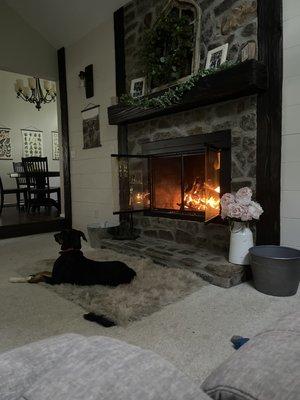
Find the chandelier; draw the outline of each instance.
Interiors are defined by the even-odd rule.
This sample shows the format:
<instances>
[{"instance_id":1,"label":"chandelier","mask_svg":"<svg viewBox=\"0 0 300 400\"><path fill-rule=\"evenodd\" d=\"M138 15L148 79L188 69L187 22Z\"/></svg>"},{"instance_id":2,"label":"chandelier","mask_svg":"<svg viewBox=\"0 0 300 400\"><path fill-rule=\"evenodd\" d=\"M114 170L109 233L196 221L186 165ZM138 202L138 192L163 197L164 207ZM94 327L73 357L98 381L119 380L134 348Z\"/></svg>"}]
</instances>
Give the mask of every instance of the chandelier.
<instances>
[{"instance_id":1,"label":"chandelier","mask_svg":"<svg viewBox=\"0 0 300 400\"><path fill-rule=\"evenodd\" d=\"M17 98L20 98L27 102L34 104L37 109L40 111L42 104L47 104L55 100L57 95L56 92L56 86L54 82L51 85L51 82L47 80L44 80L44 87L45 91L44 93L41 87L41 83L39 78L28 78L28 85L29 86L25 87L22 79L18 79L15 84L15 90L17 94Z\"/></svg>"}]
</instances>

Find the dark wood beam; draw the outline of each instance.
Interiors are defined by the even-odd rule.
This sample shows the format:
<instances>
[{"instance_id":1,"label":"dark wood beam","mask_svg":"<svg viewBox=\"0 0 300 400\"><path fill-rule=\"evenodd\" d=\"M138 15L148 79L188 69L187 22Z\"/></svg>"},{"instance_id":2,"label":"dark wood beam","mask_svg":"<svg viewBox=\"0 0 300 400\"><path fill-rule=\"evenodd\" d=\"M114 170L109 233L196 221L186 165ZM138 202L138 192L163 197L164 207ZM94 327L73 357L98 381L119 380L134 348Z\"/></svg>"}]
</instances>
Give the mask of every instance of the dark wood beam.
<instances>
[{"instance_id":1,"label":"dark wood beam","mask_svg":"<svg viewBox=\"0 0 300 400\"><path fill-rule=\"evenodd\" d=\"M258 31L259 61L266 66L268 74L268 90L258 96L257 113L257 198L264 208L264 213L261 220L257 225L257 244L280 244L280 211L281 189L281 154L282 132L282 92L283 68L282 0L258 0Z\"/></svg>"},{"instance_id":2,"label":"dark wood beam","mask_svg":"<svg viewBox=\"0 0 300 400\"><path fill-rule=\"evenodd\" d=\"M225 101L238 99L238 98L263 92L267 89L267 76L265 66L255 60L250 60L201 79L191 90L184 94L180 103L163 108L153 108L147 109L139 107L132 107L121 105L112 106L108 108L109 123L115 125L127 124L172 114ZM165 92L159 92L149 97L156 97Z\"/></svg>"},{"instance_id":3,"label":"dark wood beam","mask_svg":"<svg viewBox=\"0 0 300 400\"><path fill-rule=\"evenodd\" d=\"M57 53L58 57L59 85L60 100L61 112L61 120L62 150L63 166L64 194L64 203L66 226L71 228L72 224L72 212L71 189L70 164L69 139L69 129L68 106L67 84L66 75L66 65L65 48L60 48Z\"/></svg>"},{"instance_id":4,"label":"dark wood beam","mask_svg":"<svg viewBox=\"0 0 300 400\"><path fill-rule=\"evenodd\" d=\"M124 20L124 9L123 7L119 9L114 13L114 30L115 52L115 64L116 86L116 94L119 98L121 95L126 93L126 78L125 55L125 43Z\"/></svg>"}]
</instances>

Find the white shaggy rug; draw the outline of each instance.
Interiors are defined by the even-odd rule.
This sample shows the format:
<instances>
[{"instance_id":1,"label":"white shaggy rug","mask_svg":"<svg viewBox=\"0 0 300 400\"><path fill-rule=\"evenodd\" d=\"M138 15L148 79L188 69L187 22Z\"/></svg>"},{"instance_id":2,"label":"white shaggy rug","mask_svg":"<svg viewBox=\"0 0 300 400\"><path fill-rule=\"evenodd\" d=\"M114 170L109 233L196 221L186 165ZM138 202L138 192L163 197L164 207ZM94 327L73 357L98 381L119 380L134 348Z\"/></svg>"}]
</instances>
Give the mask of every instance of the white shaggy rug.
<instances>
[{"instance_id":1,"label":"white shaggy rug","mask_svg":"<svg viewBox=\"0 0 300 400\"><path fill-rule=\"evenodd\" d=\"M84 254L89 258L100 261L107 261L118 260L123 262L136 271L137 275L135 279L128 285L120 285L114 288L99 285L86 287L82 287L69 284L58 285L54 286L42 284L49 289L54 291L61 296L69 300L78 304L89 312L93 312L99 315L105 315L114 321L119 325L126 325L132 321L138 320L159 310L163 307L179 300L196 291L207 283L190 271L176 268L168 268L156 264L148 258L135 257L129 256L105 249L106 250L89 251ZM21 275L26 276L32 273L47 270L51 272L54 260L42 260L34 264L27 265L18 271Z\"/></svg>"}]
</instances>

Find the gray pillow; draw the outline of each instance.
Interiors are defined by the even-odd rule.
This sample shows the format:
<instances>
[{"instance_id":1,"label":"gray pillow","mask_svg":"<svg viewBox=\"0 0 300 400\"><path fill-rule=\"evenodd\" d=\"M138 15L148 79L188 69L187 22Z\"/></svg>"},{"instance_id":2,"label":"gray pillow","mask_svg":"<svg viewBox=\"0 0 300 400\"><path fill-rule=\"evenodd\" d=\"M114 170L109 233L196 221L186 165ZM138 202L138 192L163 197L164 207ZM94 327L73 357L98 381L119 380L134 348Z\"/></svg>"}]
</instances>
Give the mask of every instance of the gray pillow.
<instances>
[{"instance_id":1,"label":"gray pillow","mask_svg":"<svg viewBox=\"0 0 300 400\"><path fill-rule=\"evenodd\" d=\"M300 340L299 319L300 313L298 315L288 316L277 323L270 329L252 339L238 351L227 361L214 371L206 380L202 386L203 390L211 397L216 400L293 400L300 399ZM286 323L292 321L291 330Z\"/></svg>"},{"instance_id":2,"label":"gray pillow","mask_svg":"<svg viewBox=\"0 0 300 400\"><path fill-rule=\"evenodd\" d=\"M34 382L61 362L70 351L79 347L82 347L87 340L85 337L74 334L70 334L50 338L20 347L0 354L0 400L12 400L19 399L21 395L32 386Z\"/></svg>"},{"instance_id":3,"label":"gray pillow","mask_svg":"<svg viewBox=\"0 0 300 400\"><path fill-rule=\"evenodd\" d=\"M296 313L289 314L283 317L271 325L265 332L270 331L291 331L298 332L300 335L300 312L296 312Z\"/></svg>"},{"instance_id":4,"label":"gray pillow","mask_svg":"<svg viewBox=\"0 0 300 400\"><path fill-rule=\"evenodd\" d=\"M50 348L45 341L14 350L9 354L0 356L0 367L2 361L6 360L5 364L10 370L9 376L0 374L1 385L0 400L99 400L210 400L202 390L173 366L155 354L113 339L103 337L79 338L75 335L71 340L67 339L65 347ZM18 381L18 374L25 364L29 354L28 365L21 381L15 386L12 380L14 367L16 381ZM8 384L11 388L5 391L4 386ZM41 372L37 367L41 362ZM74 345L69 344L74 338ZM33 347L35 352L35 358L32 352ZM42 350L40 354L38 347ZM32 367L32 374L29 373Z\"/></svg>"}]
</instances>

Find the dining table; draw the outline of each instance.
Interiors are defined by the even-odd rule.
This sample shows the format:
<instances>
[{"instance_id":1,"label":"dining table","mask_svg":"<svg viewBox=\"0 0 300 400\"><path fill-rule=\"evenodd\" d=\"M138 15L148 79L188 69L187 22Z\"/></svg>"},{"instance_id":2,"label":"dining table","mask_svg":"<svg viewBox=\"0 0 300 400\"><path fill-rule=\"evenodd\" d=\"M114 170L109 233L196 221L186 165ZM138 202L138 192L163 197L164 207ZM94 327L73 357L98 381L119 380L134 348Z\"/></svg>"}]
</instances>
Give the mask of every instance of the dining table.
<instances>
[{"instance_id":1,"label":"dining table","mask_svg":"<svg viewBox=\"0 0 300 400\"><path fill-rule=\"evenodd\" d=\"M15 172L11 173L8 173L8 175L12 178L20 178L25 177L25 173L23 172ZM60 175L60 171L48 171L47 175L50 177L59 177Z\"/></svg>"},{"instance_id":2,"label":"dining table","mask_svg":"<svg viewBox=\"0 0 300 400\"><path fill-rule=\"evenodd\" d=\"M46 193L45 189L46 177L51 178L61 177L60 176L60 171L48 171L47 173L43 172L39 173L38 171L35 177L36 179L36 188L40 191L36 194L36 198L38 198L42 204L44 199L46 199ZM24 178L26 177L25 172L12 172L7 174L13 179L20 178ZM60 208L60 193L57 189L57 201Z\"/></svg>"}]
</instances>

